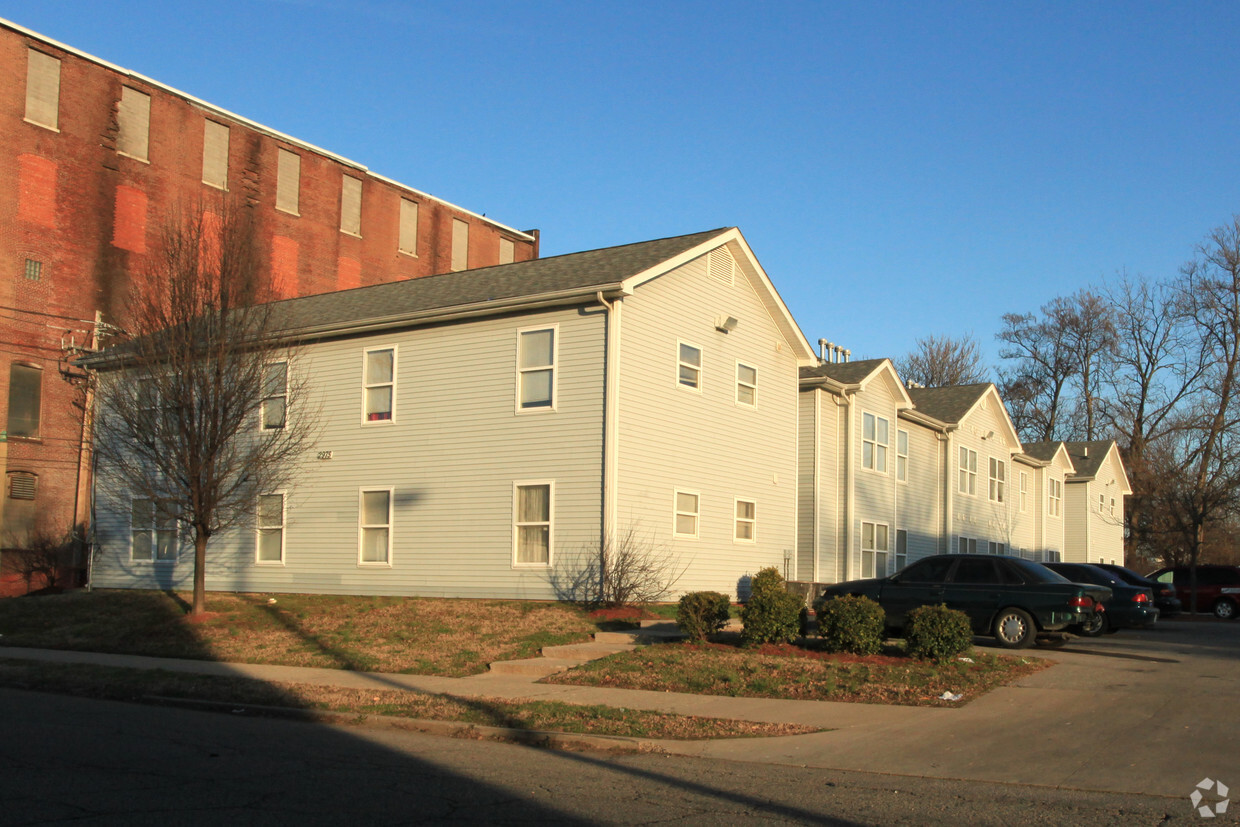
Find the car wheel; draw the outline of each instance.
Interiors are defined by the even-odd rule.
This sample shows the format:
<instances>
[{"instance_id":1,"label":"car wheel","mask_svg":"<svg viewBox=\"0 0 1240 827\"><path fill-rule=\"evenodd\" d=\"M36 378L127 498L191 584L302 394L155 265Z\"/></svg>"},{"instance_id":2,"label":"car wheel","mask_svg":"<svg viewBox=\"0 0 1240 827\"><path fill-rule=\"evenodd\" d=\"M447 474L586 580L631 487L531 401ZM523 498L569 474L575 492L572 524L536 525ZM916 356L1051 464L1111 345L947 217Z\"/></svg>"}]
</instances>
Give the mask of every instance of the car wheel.
<instances>
[{"instance_id":1,"label":"car wheel","mask_svg":"<svg viewBox=\"0 0 1240 827\"><path fill-rule=\"evenodd\" d=\"M1022 609L1016 608L1009 608L1001 611L996 617L993 627L993 634L998 643L1005 648L1018 649L1027 647L1033 643L1037 630L1032 617Z\"/></svg>"},{"instance_id":2,"label":"car wheel","mask_svg":"<svg viewBox=\"0 0 1240 827\"><path fill-rule=\"evenodd\" d=\"M1096 612L1091 615L1089 620L1081 624L1076 627L1081 635L1087 637L1097 637L1109 630L1109 622L1105 614L1100 612Z\"/></svg>"},{"instance_id":3,"label":"car wheel","mask_svg":"<svg viewBox=\"0 0 1240 827\"><path fill-rule=\"evenodd\" d=\"M1213 605L1212 610L1215 617L1222 619L1231 619L1236 617L1237 609L1236 604L1225 598L1219 598Z\"/></svg>"}]
</instances>

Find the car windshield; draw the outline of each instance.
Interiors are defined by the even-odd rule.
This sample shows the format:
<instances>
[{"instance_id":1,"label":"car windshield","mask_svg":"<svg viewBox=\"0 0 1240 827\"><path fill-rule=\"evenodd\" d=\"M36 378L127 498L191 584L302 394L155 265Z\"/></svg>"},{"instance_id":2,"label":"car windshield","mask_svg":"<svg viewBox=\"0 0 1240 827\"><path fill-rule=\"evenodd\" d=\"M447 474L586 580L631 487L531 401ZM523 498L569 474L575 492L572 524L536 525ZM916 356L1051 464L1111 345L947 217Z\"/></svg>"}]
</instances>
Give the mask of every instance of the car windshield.
<instances>
[{"instance_id":1,"label":"car windshield","mask_svg":"<svg viewBox=\"0 0 1240 827\"><path fill-rule=\"evenodd\" d=\"M1103 569L1115 575L1120 579L1130 584L1149 588L1152 584L1150 580L1129 569L1122 567L1108 567Z\"/></svg>"},{"instance_id":2,"label":"car windshield","mask_svg":"<svg viewBox=\"0 0 1240 827\"><path fill-rule=\"evenodd\" d=\"M1008 562L1018 570L1025 582L1034 583L1059 583L1071 581L1052 570L1040 564L1012 557Z\"/></svg>"}]
</instances>

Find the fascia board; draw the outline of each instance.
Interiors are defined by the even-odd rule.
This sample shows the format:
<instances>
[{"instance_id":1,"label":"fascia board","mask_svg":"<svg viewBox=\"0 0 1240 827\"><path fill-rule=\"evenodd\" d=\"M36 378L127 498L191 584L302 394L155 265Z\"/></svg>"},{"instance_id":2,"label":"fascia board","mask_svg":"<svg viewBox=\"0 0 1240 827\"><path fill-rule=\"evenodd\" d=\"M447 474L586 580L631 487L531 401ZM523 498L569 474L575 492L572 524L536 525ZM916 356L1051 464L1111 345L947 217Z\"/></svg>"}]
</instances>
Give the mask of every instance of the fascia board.
<instances>
[{"instance_id":1,"label":"fascia board","mask_svg":"<svg viewBox=\"0 0 1240 827\"><path fill-rule=\"evenodd\" d=\"M898 418L913 422L944 433L955 430L956 426L950 423L943 422L922 412L918 411L914 408L902 409L898 411Z\"/></svg>"}]
</instances>

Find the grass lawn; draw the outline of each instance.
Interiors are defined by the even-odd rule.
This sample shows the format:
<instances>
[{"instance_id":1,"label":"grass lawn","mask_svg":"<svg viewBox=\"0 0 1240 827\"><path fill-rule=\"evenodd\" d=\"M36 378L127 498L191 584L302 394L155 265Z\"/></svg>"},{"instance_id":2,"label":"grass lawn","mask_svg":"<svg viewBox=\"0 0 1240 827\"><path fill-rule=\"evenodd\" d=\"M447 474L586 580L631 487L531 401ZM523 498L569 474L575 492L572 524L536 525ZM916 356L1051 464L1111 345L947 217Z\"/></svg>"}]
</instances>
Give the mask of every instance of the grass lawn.
<instances>
[{"instance_id":1,"label":"grass lawn","mask_svg":"<svg viewBox=\"0 0 1240 827\"><path fill-rule=\"evenodd\" d=\"M887 646L883 654L864 657L822 652L809 646L771 645L750 649L720 643L698 644L685 642L660 644L603 658L542 680L548 683L581 685L728 696L955 707L997 687L1049 665L1041 659L968 652L964 657L942 665L906 657L902 645ZM963 696L958 702L939 699L946 692Z\"/></svg>"},{"instance_id":2,"label":"grass lawn","mask_svg":"<svg viewBox=\"0 0 1240 827\"><path fill-rule=\"evenodd\" d=\"M586 641L597 628L584 611L565 604L508 601L307 595L269 595L213 593L207 595L208 618L192 622L186 613L186 595L130 590L102 590L0 600L0 645L19 646L196 659L451 676L484 673L490 661L535 657L542 646Z\"/></svg>"},{"instance_id":3,"label":"grass lawn","mask_svg":"<svg viewBox=\"0 0 1240 827\"><path fill-rule=\"evenodd\" d=\"M454 722L529 731L541 731L684 740L795 735L820 731L816 728L791 724L770 724L546 701L516 701L488 698L463 698L409 691L337 688L261 681L255 679L179 674L160 670L126 669L86 665L48 664L0 658L0 686L127 701L165 702L169 699L189 699L235 706L266 707L352 714L362 720L371 715Z\"/></svg>"}]
</instances>

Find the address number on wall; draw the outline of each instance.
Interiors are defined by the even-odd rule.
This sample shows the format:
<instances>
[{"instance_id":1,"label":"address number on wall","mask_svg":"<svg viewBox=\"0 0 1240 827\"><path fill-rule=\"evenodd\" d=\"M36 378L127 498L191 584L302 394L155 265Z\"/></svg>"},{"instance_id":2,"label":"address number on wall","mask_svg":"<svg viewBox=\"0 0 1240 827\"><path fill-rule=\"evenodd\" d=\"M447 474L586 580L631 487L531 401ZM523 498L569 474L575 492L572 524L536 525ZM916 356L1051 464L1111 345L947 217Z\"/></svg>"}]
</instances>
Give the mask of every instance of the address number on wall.
<instances>
[{"instance_id":1,"label":"address number on wall","mask_svg":"<svg viewBox=\"0 0 1240 827\"><path fill-rule=\"evenodd\" d=\"M333 451L329 450L317 452L317 458L320 460L331 460L333 457Z\"/></svg>"}]
</instances>

